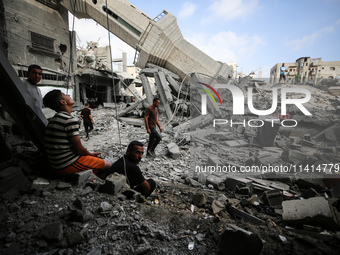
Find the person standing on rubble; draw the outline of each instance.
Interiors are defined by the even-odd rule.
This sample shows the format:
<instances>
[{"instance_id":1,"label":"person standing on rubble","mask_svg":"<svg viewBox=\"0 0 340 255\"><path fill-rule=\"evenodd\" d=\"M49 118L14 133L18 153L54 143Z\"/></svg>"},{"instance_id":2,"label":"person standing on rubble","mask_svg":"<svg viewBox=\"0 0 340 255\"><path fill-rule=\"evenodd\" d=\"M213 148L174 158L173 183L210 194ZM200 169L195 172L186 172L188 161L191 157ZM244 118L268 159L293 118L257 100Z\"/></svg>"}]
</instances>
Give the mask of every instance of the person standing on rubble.
<instances>
[{"instance_id":1,"label":"person standing on rubble","mask_svg":"<svg viewBox=\"0 0 340 255\"><path fill-rule=\"evenodd\" d=\"M157 132L156 128L156 124L159 128L160 132L164 131L161 127L157 117L157 109L160 104L160 99L158 98L154 98L153 100L153 104L147 107L145 112L145 116L144 119L147 132L149 135L149 140L147 150L147 156L151 156L155 157L156 156L155 151L155 149L158 144L161 140L161 135Z\"/></svg>"},{"instance_id":2,"label":"person standing on rubble","mask_svg":"<svg viewBox=\"0 0 340 255\"><path fill-rule=\"evenodd\" d=\"M89 103L86 103L84 109L82 109L80 116L83 120L83 122L85 130L86 135L85 140L88 140L89 138L89 134L93 129L94 120L93 119L91 114L91 110L89 108Z\"/></svg>"},{"instance_id":3,"label":"person standing on rubble","mask_svg":"<svg viewBox=\"0 0 340 255\"><path fill-rule=\"evenodd\" d=\"M156 182L152 179L145 179L140 169L137 165L141 160L143 156L144 151L143 144L138 141L132 141L128 146L127 150L125 155L116 161L112 166L110 170L110 174L116 172L120 174L125 175L129 184L131 188L139 192L146 197L150 196L156 187Z\"/></svg>"},{"instance_id":4,"label":"person standing on rubble","mask_svg":"<svg viewBox=\"0 0 340 255\"><path fill-rule=\"evenodd\" d=\"M40 90L37 85L41 80L42 78L42 69L39 65L33 64L28 67L28 75L27 80L24 80L23 82L26 88L27 92L31 95L34 100L36 106L40 109L42 109L43 105L42 95Z\"/></svg>"},{"instance_id":5,"label":"person standing on rubble","mask_svg":"<svg viewBox=\"0 0 340 255\"><path fill-rule=\"evenodd\" d=\"M284 81L284 85L286 82L286 77L285 75L287 71L284 62L280 68L280 78L279 82L281 82L282 78Z\"/></svg>"},{"instance_id":6,"label":"person standing on rubble","mask_svg":"<svg viewBox=\"0 0 340 255\"><path fill-rule=\"evenodd\" d=\"M92 169L94 174L95 174L102 179L113 164L97 157L102 153L98 152L90 153L81 143L79 135L79 120L75 117L71 116L72 107L75 103L69 95L66 95L59 90L52 90L45 95L43 99L44 105L58 112L50 119L45 131L44 139L46 152L50 166L60 174L71 174L87 170Z\"/></svg>"}]
</instances>

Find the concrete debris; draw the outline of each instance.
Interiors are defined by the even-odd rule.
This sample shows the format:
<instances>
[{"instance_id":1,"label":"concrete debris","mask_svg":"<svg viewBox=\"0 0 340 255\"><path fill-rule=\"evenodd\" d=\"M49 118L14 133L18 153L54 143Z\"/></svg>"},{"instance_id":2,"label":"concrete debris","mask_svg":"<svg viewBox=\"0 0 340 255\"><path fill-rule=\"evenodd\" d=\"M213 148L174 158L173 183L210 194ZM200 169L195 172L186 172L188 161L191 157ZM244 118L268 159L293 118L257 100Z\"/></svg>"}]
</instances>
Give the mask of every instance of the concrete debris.
<instances>
[{"instance_id":1,"label":"concrete debris","mask_svg":"<svg viewBox=\"0 0 340 255\"><path fill-rule=\"evenodd\" d=\"M283 196L281 191L277 190L269 190L264 192L264 196L269 206L274 207L281 207L283 200Z\"/></svg>"},{"instance_id":2,"label":"concrete debris","mask_svg":"<svg viewBox=\"0 0 340 255\"><path fill-rule=\"evenodd\" d=\"M192 198L192 204L196 206L201 207L206 205L208 196L202 193L196 193L198 194L194 194Z\"/></svg>"},{"instance_id":3,"label":"concrete debris","mask_svg":"<svg viewBox=\"0 0 340 255\"><path fill-rule=\"evenodd\" d=\"M332 214L331 207L326 199L322 197L316 197L303 200L296 200L284 201L282 204L283 209L283 213L282 217L284 221L290 224L300 225L305 224L314 225L332 229L340 229L339 223L335 221Z\"/></svg>"},{"instance_id":4,"label":"concrete debris","mask_svg":"<svg viewBox=\"0 0 340 255\"><path fill-rule=\"evenodd\" d=\"M98 191L101 192L114 195L117 195L126 184L127 186L127 180L125 176L117 173L114 173L110 175L105 179L105 183L99 187Z\"/></svg>"},{"instance_id":5,"label":"concrete debris","mask_svg":"<svg viewBox=\"0 0 340 255\"><path fill-rule=\"evenodd\" d=\"M168 154L171 158L176 159L180 157L181 156L180 149L176 143L171 143L167 145L168 150Z\"/></svg>"},{"instance_id":6,"label":"concrete debris","mask_svg":"<svg viewBox=\"0 0 340 255\"><path fill-rule=\"evenodd\" d=\"M243 219L244 220L248 222L253 224L258 225L264 224L264 221L256 217L233 206L229 206L228 208L228 212L232 215L233 215L237 218Z\"/></svg>"},{"instance_id":7,"label":"concrete debris","mask_svg":"<svg viewBox=\"0 0 340 255\"><path fill-rule=\"evenodd\" d=\"M44 226L41 231L41 235L45 238L50 241L61 241L63 237L64 233L63 228L63 224L60 222L56 222Z\"/></svg>"},{"instance_id":8,"label":"concrete debris","mask_svg":"<svg viewBox=\"0 0 340 255\"><path fill-rule=\"evenodd\" d=\"M292 165L297 170L340 162L338 154L340 137L339 119L335 113L334 96L325 95L315 88L308 87L316 97L309 105L309 109L322 109L322 114L313 114L313 119L291 116L299 121L300 127L293 130L280 126L274 130L267 130L267 124L259 128L241 125L208 127L215 117L211 114L191 117L193 96L188 93L188 86L175 74L157 65L149 65L140 71L138 79L131 81L125 74L120 76L136 84L141 84L146 97L131 98L129 89L125 88L122 100L116 103L106 102L98 107L91 107L95 124L89 140L85 140L84 126L80 128L81 142L90 151L100 151L103 159L113 162L123 155L130 141L139 140L146 146L149 136L145 131L143 115L146 108L155 96L160 97L159 119L164 129L161 143L156 147L156 158L144 157L139 164L144 176L156 180L158 187L147 199L127 185L125 176L115 174L102 181L91 170L68 176L60 176L48 171L48 166L32 143L28 141L14 128L6 114L0 115L2 136L8 152L1 166L0 177L1 200L0 204L1 244L0 253L7 254L51 253L70 254L75 250L80 254L185 254L189 252L204 254L257 254L290 254L292 249L298 251L301 247L314 249L321 254L335 254L340 248L339 235L336 228L340 219L339 210L339 178L334 170L327 168L324 173L292 171ZM261 103L253 105L257 109L270 108L269 91L265 84L244 78L244 88L251 86L254 90L254 99L259 99ZM290 169L288 174L272 171L238 174L245 166L254 169L265 166L278 167ZM222 113L229 117L233 109L225 103L213 107L215 114ZM235 172L215 171L222 166L232 168ZM5 162L12 157L20 157L20 161ZM79 109L75 108L72 114L79 117ZM226 92L218 91L227 99ZM192 74L193 81L200 78ZM319 245L311 245L308 240ZM82 72L83 78L88 74ZM250 114L247 119L255 117ZM319 122L327 124L314 125Z\"/></svg>"},{"instance_id":9,"label":"concrete debris","mask_svg":"<svg viewBox=\"0 0 340 255\"><path fill-rule=\"evenodd\" d=\"M261 254L263 247L263 243L261 239L258 235L254 233L241 228L237 226L232 224L228 224L223 231L218 244L219 250L217 254L226 254L230 255L245 254L249 254L256 255Z\"/></svg>"}]
</instances>

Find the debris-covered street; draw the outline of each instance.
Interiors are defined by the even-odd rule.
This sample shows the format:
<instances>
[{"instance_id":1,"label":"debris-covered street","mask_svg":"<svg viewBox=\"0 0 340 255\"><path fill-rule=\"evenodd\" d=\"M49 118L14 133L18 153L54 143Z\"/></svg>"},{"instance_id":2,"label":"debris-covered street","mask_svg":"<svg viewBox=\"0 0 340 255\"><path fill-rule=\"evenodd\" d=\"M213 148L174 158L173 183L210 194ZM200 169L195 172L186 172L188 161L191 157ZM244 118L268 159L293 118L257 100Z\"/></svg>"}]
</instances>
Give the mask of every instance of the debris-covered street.
<instances>
[{"instance_id":1,"label":"debris-covered street","mask_svg":"<svg viewBox=\"0 0 340 255\"><path fill-rule=\"evenodd\" d=\"M285 255L339 255L340 249L340 61L336 61L339 23L336 2L298 3L287 12L275 1L228 1L160 2L177 14L162 9L153 17L157 1L142 1L143 10L126 0L0 0L0 246L0 255L113 255L148 254ZM307 13L313 19L307 19L300 13Z\"/></svg>"},{"instance_id":2,"label":"debris-covered street","mask_svg":"<svg viewBox=\"0 0 340 255\"><path fill-rule=\"evenodd\" d=\"M89 171L69 178L47 174L45 165L38 156L34 146L17 136L11 137L16 159L1 175L14 175L18 185L3 194L1 202L1 254L211 254L339 254L339 179L307 178L283 178L266 175L244 178L222 173L196 173L190 166L197 150L205 161L214 159L209 147L204 150L204 143L223 143L223 151L220 158L234 164L256 165L260 162L268 162L274 165L278 162L293 162L298 165L305 161L316 163L339 162L338 149L333 140L326 137L339 138L337 120L335 113L337 97L314 88L315 97L322 101L329 114L324 113L322 117L331 120L333 129L302 124L302 130L289 134L285 128L279 129L273 146L251 146L245 138L250 137L238 128L218 131L195 140L195 133L190 139L189 130L182 130L183 125L167 125L162 135L163 140L156 150L157 157L144 157L140 165L144 175L157 181L157 190L146 199L123 184L120 178L116 177L101 180ZM132 125L122 121L117 121L115 107L101 107L91 110L96 125L87 141L82 126L81 141L88 150L102 152L101 157L113 162L125 152L127 144L132 140L139 140L146 144L148 136L143 125ZM141 105L128 114L128 118L135 118L144 109ZM168 123L164 112L160 116L161 123ZM119 103L119 111L124 110L126 103ZM73 111L74 116L79 116L79 111ZM18 175L21 169L26 175ZM8 184L1 182L3 189Z\"/></svg>"}]
</instances>

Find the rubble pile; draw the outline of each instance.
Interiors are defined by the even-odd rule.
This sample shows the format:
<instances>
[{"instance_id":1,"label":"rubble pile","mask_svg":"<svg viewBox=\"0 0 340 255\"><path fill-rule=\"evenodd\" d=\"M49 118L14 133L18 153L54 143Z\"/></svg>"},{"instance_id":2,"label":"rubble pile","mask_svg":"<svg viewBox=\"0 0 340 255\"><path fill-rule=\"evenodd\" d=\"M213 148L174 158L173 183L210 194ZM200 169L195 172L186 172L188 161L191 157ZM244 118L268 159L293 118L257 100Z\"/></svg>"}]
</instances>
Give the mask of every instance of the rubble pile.
<instances>
[{"instance_id":1,"label":"rubble pile","mask_svg":"<svg viewBox=\"0 0 340 255\"><path fill-rule=\"evenodd\" d=\"M247 175L207 171L195 171L195 163L203 168L209 165L227 165L235 167L267 165L280 166L307 166L340 163L338 142L340 138L339 116L337 112L339 97L321 92L316 88L310 88L313 92L313 99L308 107L309 111L317 108L318 114L313 114L313 121L299 120L299 127L294 130L280 126L272 136L260 128L228 127L205 128L207 121L201 118L188 121L185 116L176 123L168 121L174 111L168 114L166 108L161 108L159 118L164 130L161 143L156 149L156 157L143 158L140 167L145 177L155 179L157 186L155 192L147 199L125 185L125 176L118 175L110 176L105 180L99 179L89 171L67 177L56 175L50 172L47 164L34 146L12 127L1 131L11 135L12 160L1 163L0 180L1 201L0 206L0 254L204 254L338 254L340 247L340 183L339 172L332 168L322 175L318 172L282 174L275 172ZM90 152L100 151L102 158L113 162L123 155L130 141L137 140L147 144L148 135L143 124L143 104L119 104L92 109L95 129L91 132L89 140L85 140L85 132L81 125L81 138L84 145ZM262 106L269 102L265 86L251 84L262 99ZM1 115L4 124L11 116ZM79 117L79 109L71 113ZM227 107L218 110L229 112Z\"/></svg>"}]
</instances>

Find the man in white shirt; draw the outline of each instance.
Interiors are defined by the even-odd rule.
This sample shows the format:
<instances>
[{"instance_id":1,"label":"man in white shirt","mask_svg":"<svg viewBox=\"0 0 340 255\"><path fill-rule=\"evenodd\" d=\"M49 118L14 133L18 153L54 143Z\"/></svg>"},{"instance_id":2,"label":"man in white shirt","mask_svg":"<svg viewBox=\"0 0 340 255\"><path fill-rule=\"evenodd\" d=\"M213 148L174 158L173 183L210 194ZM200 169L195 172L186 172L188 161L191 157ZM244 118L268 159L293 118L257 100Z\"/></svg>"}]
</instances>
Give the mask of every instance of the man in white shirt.
<instances>
[{"instance_id":1,"label":"man in white shirt","mask_svg":"<svg viewBox=\"0 0 340 255\"><path fill-rule=\"evenodd\" d=\"M37 85L41 80L42 78L42 68L38 65L30 65L28 68L28 76L27 80L24 80L23 82L26 88L28 93L32 96L35 102L35 104L38 108L42 109L43 104L41 91L40 90Z\"/></svg>"}]
</instances>

